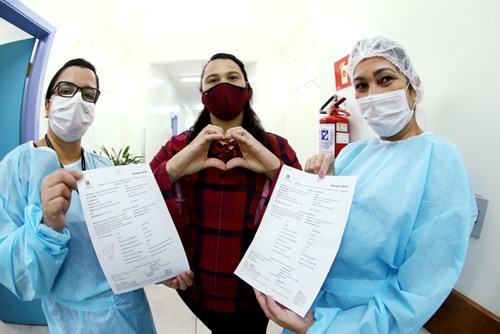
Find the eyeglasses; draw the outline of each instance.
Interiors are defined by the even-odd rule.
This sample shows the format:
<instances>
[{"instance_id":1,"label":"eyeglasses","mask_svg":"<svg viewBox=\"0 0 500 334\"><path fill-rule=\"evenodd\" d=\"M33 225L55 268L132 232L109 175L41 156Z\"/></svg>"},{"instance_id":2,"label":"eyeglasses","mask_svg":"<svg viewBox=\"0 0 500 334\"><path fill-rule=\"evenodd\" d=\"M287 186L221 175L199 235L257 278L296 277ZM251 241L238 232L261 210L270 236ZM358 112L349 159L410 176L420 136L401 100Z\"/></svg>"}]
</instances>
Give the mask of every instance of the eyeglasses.
<instances>
[{"instance_id":1,"label":"eyeglasses","mask_svg":"<svg viewBox=\"0 0 500 334\"><path fill-rule=\"evenodd\" d=\"M73 97L79 90L81 91L82 99L87 102L96 103L101 92L97 89L92 87L80 87L70 82L62 81L58 83L54 88L52 93L57 92L58 96L69 98Z\"/></svg>"}]
</instances>

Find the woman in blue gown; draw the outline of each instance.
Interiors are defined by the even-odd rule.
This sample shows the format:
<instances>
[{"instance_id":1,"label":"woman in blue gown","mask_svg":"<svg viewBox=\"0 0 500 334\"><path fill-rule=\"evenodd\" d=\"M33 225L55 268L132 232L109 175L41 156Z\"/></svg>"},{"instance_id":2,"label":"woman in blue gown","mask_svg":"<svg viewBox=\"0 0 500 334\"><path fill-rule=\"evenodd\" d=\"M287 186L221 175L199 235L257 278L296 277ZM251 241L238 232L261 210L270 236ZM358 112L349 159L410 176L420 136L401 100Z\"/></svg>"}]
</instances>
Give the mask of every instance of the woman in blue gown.
<instances>
[{"instance_id":1,"label":"woman in blue gown","mask_svg":"<svg viewBox=\"0 0 500 334\"><path fill-rule=\"evenodd\" d=\"M47 134L41 140L28 142L19 146L9 153L0 163L0 282L22 300L42 299L42 304L51 334L88 333L156 333L149 305L143 289L117 295L113 294L99 264L88 233L75 181L82 177L82 170L112 166L111 160L84 150L81 146L81 138L94 120L94 107L100 94L98 77L92 64L82 59L74 59L67 62L54 76L47 90L45 108L49 123Z\"/></svg>"},{"instance_id":2,"label":"woman in blue gown","mask_svg":"<svg viewBox=\"0 0 500 334\"><path fill-rule=\"evenodd\" d=\"M348 68L361 115L378 136L352 143L342 150L335 162L335 175L357 175L357 184L349 216L340 248L320 291L307 315L302 318L277 304L271 297L255 291L258 299L267 316L285 328L284 333L416 333L444 301L457 281L465 258L469 237L477 212L474 196L461 155L451 142L435 134L422 131L417 122L414 111L423 94L422 84L405 51L400 45L386 38L378 36L357 42L350 56ZM308 159L305 170L324 176L334 158L329 154L320 154Z\"/></svg>"}]
</instances>

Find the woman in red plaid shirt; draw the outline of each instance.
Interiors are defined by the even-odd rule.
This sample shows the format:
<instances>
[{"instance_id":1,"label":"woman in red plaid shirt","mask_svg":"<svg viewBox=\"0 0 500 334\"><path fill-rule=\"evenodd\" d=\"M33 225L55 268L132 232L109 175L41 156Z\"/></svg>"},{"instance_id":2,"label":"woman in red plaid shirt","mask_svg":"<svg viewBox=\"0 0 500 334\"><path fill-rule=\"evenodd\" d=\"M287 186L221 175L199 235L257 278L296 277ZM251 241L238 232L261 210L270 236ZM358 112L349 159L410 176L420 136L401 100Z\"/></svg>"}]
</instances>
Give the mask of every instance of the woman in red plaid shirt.
<instances>
[{"instance_id":1,"label":"woman in red plaid shirt","mask_svg":"<svg viewBox=\"0 0 500 334\"><path fill-rule=\"evenodd\" d=\"M286 139L265 131L251 106L252 92L243 63L231 54L218 53L213 56L203 69L200 90L204 107L197 120L191 129L171 138L160 150L150 164L180 235L190 263L191 271L165 282L167 286L178 289L179 295L196 316L214 333L250 333L255 334L266 333L268 320L257 302L252 288L233 273L253 239L283 163L301 169L298 159Z\"/></svg>"}]
</instances>

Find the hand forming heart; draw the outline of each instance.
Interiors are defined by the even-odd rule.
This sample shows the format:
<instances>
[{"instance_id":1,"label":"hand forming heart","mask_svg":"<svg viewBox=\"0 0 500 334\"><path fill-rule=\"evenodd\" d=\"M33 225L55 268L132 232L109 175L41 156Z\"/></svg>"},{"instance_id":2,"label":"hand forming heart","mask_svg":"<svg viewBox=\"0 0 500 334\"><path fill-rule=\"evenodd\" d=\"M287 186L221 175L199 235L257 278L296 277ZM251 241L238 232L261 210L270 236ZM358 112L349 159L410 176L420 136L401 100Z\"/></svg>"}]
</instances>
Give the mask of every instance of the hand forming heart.
<instances>
[{"instance_id":1,"label":"hand forming heart","mask_svg":"<svg viewBox=\"0 0 500 334\"><path fill-rule=\"evenodd\" d=\"M269 177L274 177L281 164L280 160L261 143L254 138L248 131L241 127L230 128L225 133L222 128L212 125L207 125L198 135L195 139L168 161L166 169L171 182L174 182L182 176L192 174L206 168L214 167L225 171L237 167L245 168L253 171L257 173L264 173Z\"/></svg>"}]
</instances>

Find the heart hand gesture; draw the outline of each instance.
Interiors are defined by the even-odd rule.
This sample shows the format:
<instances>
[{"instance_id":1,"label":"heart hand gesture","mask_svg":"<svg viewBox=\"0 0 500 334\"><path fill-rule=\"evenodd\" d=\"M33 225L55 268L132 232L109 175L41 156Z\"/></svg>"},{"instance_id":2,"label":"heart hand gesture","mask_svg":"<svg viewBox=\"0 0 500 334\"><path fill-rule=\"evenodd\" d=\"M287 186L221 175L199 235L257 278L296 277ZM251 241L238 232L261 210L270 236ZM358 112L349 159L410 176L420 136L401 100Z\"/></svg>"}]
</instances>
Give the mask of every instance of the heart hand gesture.
<instances>
[{"instance_id":1,"label":"heart hand gesture","mask_svg":"<svg viewBox=\"0 0 500 334\"><path fill-rule=\"evenodd\" d=\"M226 170L237 167L247 168L257 173L265 173L268 177L273 178L277 172L281 164L278 158L258 141L247 131L241 127L230 128L226 133L221 127L212 125L207 125L191 143L169 160L166 167L170 180L172 183L182 177L199 171L205 168L215 167L222 170ZM214 140L221 141L228 143L237 143L242 153L242 157L236 157L230 160L226 163L216 158L209 158L208 154L211 144Z\"/></svg>"}]
</instances>

